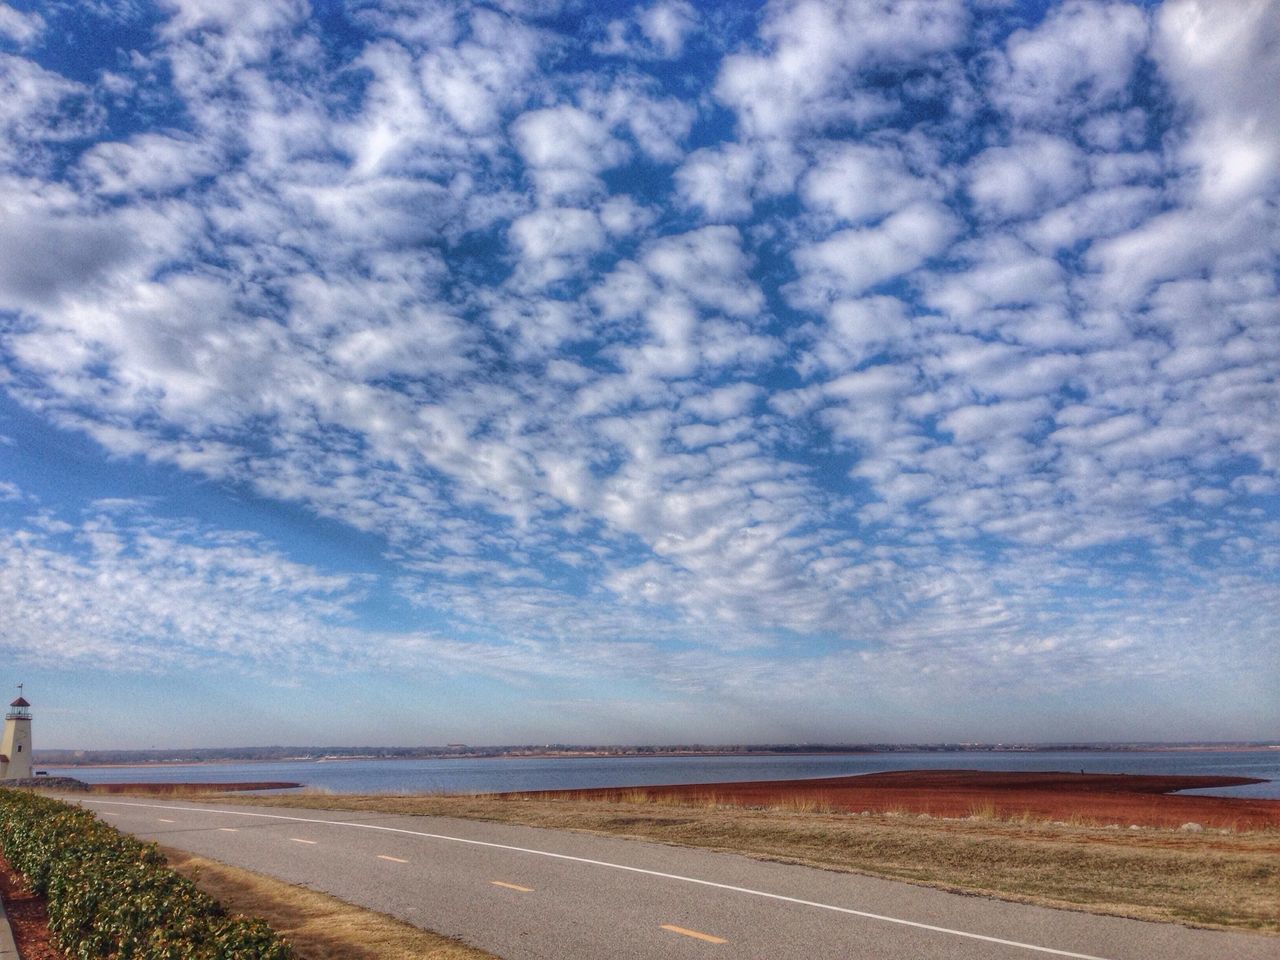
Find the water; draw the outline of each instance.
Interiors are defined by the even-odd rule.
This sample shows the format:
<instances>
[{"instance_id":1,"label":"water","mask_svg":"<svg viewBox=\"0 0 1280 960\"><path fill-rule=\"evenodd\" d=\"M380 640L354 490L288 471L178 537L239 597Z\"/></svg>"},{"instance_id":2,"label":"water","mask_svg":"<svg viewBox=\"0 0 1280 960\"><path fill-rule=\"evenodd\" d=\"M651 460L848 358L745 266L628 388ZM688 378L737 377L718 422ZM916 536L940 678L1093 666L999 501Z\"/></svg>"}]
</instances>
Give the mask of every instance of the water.
<instances>
[{"instance_id":1,"label":"water","mask_svg":"<svg viewBox=\"0 0 1280 960\"><path fill-rule=\"evenodd\" d=\"M191 782L288 781L323 791L364 793L417 792L471 793L827 777L913 769L962 769L1020 771L1085 771L1093 773L1242 776L1264 778L1272 782L1248 786L1194 791L1208 795L1280 799L1280 750L1253 751L1051 752L1023 753L915 753L700 757L369 760L304 761L93 767L41 767L51 774L72 776L87 782Z\"/></svg>"}]
</instances>

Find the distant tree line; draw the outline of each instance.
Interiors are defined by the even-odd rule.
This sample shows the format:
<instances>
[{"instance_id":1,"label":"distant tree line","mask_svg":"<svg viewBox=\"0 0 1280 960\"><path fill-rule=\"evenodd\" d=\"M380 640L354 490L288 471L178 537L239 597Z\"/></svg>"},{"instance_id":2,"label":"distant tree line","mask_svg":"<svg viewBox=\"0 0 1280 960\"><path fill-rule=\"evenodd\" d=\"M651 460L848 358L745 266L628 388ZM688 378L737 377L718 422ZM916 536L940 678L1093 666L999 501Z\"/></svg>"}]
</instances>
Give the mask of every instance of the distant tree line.
<instances>
[{"instance_id":1,"label":"distant tree line","mask_svg":"<svg viewBox=\"0 0 1280 960\"><path fill-rule=\"evenodd\" d=\"M564 744L472 746L463 744L405 747L369 746L277 746L144 749L134 750L89 750L45 749L34 752L35 763L50 766L196 762L260 762L292 760L498 758L523 757L633 757L642 756L757 755L934 752L1033 752L1056 751L1138 750L1181 748L1244 748L1265 746L1261 742L1239 743L1138 743L900 743L852 743L625 745L598 745Z\"/></svg>"}]
</instances>

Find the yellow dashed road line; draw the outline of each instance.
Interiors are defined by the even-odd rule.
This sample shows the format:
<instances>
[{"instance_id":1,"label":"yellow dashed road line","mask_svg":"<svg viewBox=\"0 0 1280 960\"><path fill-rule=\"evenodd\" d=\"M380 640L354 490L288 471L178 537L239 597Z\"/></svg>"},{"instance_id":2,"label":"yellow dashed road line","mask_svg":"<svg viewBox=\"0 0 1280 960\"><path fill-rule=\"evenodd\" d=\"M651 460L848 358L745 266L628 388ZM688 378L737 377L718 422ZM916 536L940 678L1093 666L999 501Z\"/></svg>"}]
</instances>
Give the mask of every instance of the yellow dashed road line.
<instances>
[{"instance_id":1,"label":"yellow dashed road line","mask_svg":"<svg viewBox=\"0 0 1280 960\"><path fill-rule=\"evenodd\" d=\"M217 829L222 832L238 832L238 828L232 828L222 827Z\"/></svg>"},{"instance_id":2,"label":"yellow dashed road line","mask_svg":"<svg viewBox=\"0 0 1280 960\"><path fill-rule=\"evenodd\" d=\"M490 882L493 885L520 892L533 892L533 888L530 888L518 885L495 880Z\"/></svg>"},{"instance_id":3,"label":"yellow dashed road line","mask_svg":"<svg viewBox=\"0 0 1280 960\"><path fill-rule=\"evenodd\" d=\"M707 934L673 925L667 924L662 924L661 929L710 943L717 944L723 944L728 942L727 940Z\"/></svg>"},{"instance_id":4,"label":"yellow dashed road line","mask_svg":"<svg viewBox=\"0 0 1280 960\"><path fill-rule=\"evenodd\" d=\"M289 838L294 842L310 845L315 845L318 843L317 841L299 838Z\"/></svg>"},{"instance_id":5,"label":"yellow dashed road line","mask_svg":"<svg viewBox=\"0 0 1280 960\"><path fill-rule=\"evenodd\" d=\"M377 855L378 858L384 860L404 864L410 861L403 859L387 855Z\"/></svg>"}]
</instances>

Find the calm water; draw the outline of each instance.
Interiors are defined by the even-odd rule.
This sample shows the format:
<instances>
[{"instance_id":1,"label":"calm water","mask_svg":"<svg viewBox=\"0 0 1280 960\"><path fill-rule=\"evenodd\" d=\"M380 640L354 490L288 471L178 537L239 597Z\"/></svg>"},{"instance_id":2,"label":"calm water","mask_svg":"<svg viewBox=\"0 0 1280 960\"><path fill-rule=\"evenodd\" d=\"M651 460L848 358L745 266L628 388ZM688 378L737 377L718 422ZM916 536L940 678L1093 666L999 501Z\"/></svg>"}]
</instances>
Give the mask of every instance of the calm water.
<instances>
[{"instance_id":1,"label":"calm water","mask_svg":"<svg viewBox=\"0 0 1280 960\"><path fill-rule=\"evenodd\" d=\"M1195 792L1225 796L1280 798L1280 750L1243 752L1184 751L1174 752L918 753L703 757L292 761L287 762L115 767L47 767L50 774L65 774L89 782L217 782L267 780L299 782L310 788L340 792L432 792L463 793L827 777L909 769L956 769L1161 774L1213 774L1267 778L1270 783Z\"/></svg>"}]
</instances>

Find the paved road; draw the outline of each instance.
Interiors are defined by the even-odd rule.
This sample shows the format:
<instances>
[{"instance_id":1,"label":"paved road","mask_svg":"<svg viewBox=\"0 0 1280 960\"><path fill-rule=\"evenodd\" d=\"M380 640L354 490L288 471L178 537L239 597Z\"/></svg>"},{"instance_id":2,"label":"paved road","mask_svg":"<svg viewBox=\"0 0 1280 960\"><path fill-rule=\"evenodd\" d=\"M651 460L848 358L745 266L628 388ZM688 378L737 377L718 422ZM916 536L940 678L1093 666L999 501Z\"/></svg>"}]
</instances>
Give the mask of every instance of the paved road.
<instances>
[{"instance_id":1,"label":"paved road","mask_svg":"<svg viewBox=\"0 0 1280 960\"><path fill-rule=\"evenodd\" d=\"M811 960L1045 960L1056 957L1120 960L1280 960L1280 939L1191 929L966 897L895 882L657 844L458 819L276 808L237 807L148 800L70 799L91 807L116 827L141 837L308 886L473 944L508 960L640 960L644 958Z\"/></svg>"}]
</instances>

